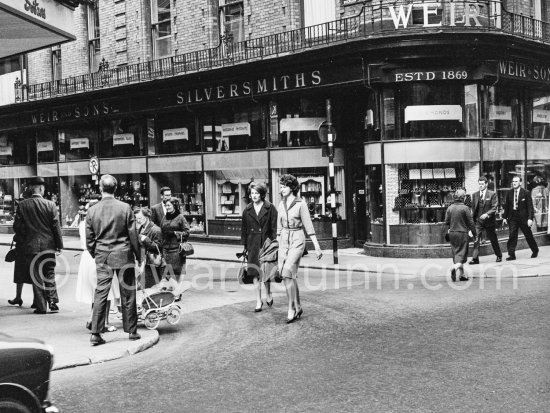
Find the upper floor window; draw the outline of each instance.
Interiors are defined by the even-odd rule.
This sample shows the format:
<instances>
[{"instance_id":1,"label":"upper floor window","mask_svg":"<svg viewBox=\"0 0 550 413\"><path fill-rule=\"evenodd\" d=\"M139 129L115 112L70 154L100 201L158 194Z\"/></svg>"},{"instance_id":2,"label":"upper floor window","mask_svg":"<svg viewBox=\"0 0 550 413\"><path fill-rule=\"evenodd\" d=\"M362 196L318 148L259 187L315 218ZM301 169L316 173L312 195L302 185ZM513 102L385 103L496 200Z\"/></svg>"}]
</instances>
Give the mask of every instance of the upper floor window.
<instances>
[{"instance_id":1,"label":"upper floor window","mask_svg":"<svg viewBox=\"0 0 550 413\"><path fill-rule=\"evenodd\" d=\"M62 65L61 48L59 45L57 46L52 47L52 78L54 81L61 80L62 78Z\"/></svg>"},{"instance_id":2,"label":"upper floor window","mask_svg":"<svg viewBox=\"0 0 550 413\"><path fill-rule=\"evenodd\" d=\"M228 0L220 0L220 5L219 9L220 13L220 36L230 36L233 42L239 42L244 40L244 7L242 1Z\"/></svg>"},{"instance_id":3,"label":"upper floor window","mask_svg":"<svg viewBox=\"0 0 550 413\"><path fill-rule=\"evenodd\" d=\"M324 23L336 20L336 7L335 0L303 0L303 19L305 27Z\"/></svg>"},{"instance_id":4,"label":"upper floor window","mask_svg":"<svg viewBox=\"0 0 550 413\"><path fill-rule=\"evenodd\" d=\"M88 21L88 40L89 62L89 69L90 73L97 72L99 69L100 55L101 51L100 38L99 13L98 3L93 3L88 5L87 9Z\"/></svg>"},{"instance_id":5,"label":"upper floor window","mask_svg":"<svg viewBox=\"0 0 550 413\"><path fill-rule=\"evenodd\" d=\"M171 25L171 21L170 0L153 0L151 9L152 15L152 20L153 54L155 59L170 56L172 53L171 32L172 34Z\"/></svg>"}]
</instances>

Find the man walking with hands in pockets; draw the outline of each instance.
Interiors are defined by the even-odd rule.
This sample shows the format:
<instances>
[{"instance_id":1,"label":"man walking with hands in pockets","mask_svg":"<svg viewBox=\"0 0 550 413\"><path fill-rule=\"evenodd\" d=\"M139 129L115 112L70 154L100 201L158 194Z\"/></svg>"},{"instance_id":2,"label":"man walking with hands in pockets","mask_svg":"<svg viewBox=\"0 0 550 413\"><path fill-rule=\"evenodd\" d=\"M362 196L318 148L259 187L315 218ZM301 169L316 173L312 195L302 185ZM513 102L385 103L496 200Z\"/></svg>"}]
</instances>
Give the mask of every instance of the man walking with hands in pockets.
<instances>
[{"instance_id":1,"label":"man walking with hands in pockets","mask_svg":"<svg viewBox=\"0 0 550 413\"><path fill-rule=\"evenodd\" d=\"M103 175L100 181L101 201L89 209L86 219L86 233L87 249L95 260L97 267L97 287L95 293L92 323L92 334L90 339L91 345L100 345L106 343L100 334L105 324L107 299L113 276L117 276L119 280L124 331L129 333L129 340L137 340L141 338L137 331L136 287L134 266L136 259L140 261L140 251L134 219L134 215L129 205L113 198L118 183L112 175Z\"/></svg>"}]
</instances>

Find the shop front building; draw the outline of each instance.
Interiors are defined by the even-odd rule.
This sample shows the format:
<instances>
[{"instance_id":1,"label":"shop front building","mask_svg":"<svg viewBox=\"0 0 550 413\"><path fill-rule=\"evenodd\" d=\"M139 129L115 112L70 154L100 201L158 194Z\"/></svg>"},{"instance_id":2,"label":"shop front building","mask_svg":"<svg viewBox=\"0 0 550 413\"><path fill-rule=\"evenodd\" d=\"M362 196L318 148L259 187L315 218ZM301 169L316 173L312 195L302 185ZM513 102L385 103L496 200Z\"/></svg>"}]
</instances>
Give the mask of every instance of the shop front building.
<instances>
[{"instance_id":1,"label":"shop front building","mask_svg":"<svg viewBox=\"0 0 550 413\"><path fill-rule=\"evenodd\" d=\"M547 243L550 161L550 35L545 24L526 37L526 29L515 34L501 28L512 14L493 8L493 2L460 2L466 9L446 3L431 12L434 5L411 9L409 26L402 21L407 15L393 9L376 21L344 19L323 26L323 42L314 42L310 32L311 49L237 64L237 60L210 70L191 70L187 73L138 84L119 84L82 93L60 93L55 96L36 92L34 100L5 108L0 114L0 157L5 229L10 227L14 201L23 195L26 177L38 174L49 178L49 196L57 199L65 228L76 227L78 212L97 189L97 174L90 173L90 157L98 157L100 174L111 173L119 180L118 198L133 205L152 205L160 201L160 188L167 185L180 200L194 236L237 243L240 235L240 217L248 199L247 188L251 181L267 183L271 201L279 203L278 180L284 172L296 175L319 237L330 247L331 217L328 159L317 130L327 116L327 100L332 108L331 117L336 130L335 177L337 233L341 246L362 246L369 255L402 256L446 256L444 215L458 187L471 194L478 189L478 178L486 175L501 204L514 176L520 176L536 207L533 228L540 244ZM497 233L502 241L508 236L500 205L497 215ZM347 2L352 9L358 2Z\"/></svg>"}]
</instances>

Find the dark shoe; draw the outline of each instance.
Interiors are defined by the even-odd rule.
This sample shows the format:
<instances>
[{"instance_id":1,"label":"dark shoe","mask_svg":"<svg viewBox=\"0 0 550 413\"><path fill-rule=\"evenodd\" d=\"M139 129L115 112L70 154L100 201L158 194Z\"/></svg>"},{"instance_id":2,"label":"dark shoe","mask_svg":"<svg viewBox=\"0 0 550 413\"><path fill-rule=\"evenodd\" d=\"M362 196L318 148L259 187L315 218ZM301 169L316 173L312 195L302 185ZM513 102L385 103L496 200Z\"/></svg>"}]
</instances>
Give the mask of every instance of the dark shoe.
<instances>
[{"instance_id":1,"label":"dark shoe","mask_svg":"<svg viewBox=\"0 0 550 413\"><path fill-rule=\"evenodd\" d=\"M453 267L453 269L451 269L451 280L454 282L456 282L456 271Z\"/></svg>"},{"instance_id":2,"label":"dark shoe","mask_svg":"<svg viewBox=\"0 0 550 413\"><path fill-rule=\"evenodd\" d=\"M506 261L511 261L516 260L516 257L514 256L508 256L506 259Z\"/></svg>"},{"instance_id":3,"label":"dark shoe","mask_svg":"<svg viewBox=\"0 0 550 413\"><path fill-rule=\"evenodd\" d=\"M269 305L267 306L271 308L273 304L273 299L270 300L272 301L267 301L266 299L266 304Z\"/></svg>"},{"instance_id":4,"label":"dark shoe","mask_svg":"<svg viewBox=\"0 0 550 413\"><path fill-rule=\"evenodd\" d=\"M459 279L459 281L468 281L469 279L469 277L461 276Z\"/></svg>"},{"instance_id":5,"label":"dark shoe","mask_svg":"<svg viewBox=\"0 0 550 413\"><path fill-rule=\"evenodd\" d=\"M531 258L537 258L538 256L539 251L535 251L537 252L533 252L531 256Z\"/></svg>"},{"instance_id":6,"label":"dark shoe","mask_svg":"<svg viewBox=\"0 0 550 413\"><path fill-rule=\"evenodd\" d=\"M50 311L53 312L58 312L59 310L59 308L56 303L52 302L49 305Z\"/></svg>"},{"instance_id":7,"label":"dark shoe","mask_svg":"<svg viewBox=\"0 0 550 413\"><path fill-rule=\"evenodd\" d=\"M92 322L88 321L86 323L86 328L91 331L92 327Z\"/></svg>"},{"instance_id":8,"label":"dark shoe","mask_svg":"<svg viewBox=\"0 0 550 413\"><path fill-rule=\"evenodd\" d=\"M35 309L34 312L36 314L45 314L48 312L44 310Z\"/></svg>"},{"instance_id":9,"label":"dark shoe","mask_svg":"<svg viewBox=\"0 0 550 413\"><path fill-rule=\"evenodd\" d=\"M23 303L22 299L15 299L11 300L8 300L8 303L11 305L19 305L21 307Z\"/></svg>"},{"instance_id":10,"label":"dark shoe","mask_svg":"<svg viewBox=\"0 0 550 413\"><path fill-rule=\"evenodd\" d=\"M496 259L496 262L501 262L502 261L502 257L500 256L499 255Z\"/></svg>"},{"instance_id":11,"label":"dark shoe","mask_svg":"<svg viewBox=\"0 0 550 413\"><path fill-rule=\"evenodd\" d=\"M179 294L177 297L176 296L174 301L177 302L181 301L182 298L182 294Z\"/></svg>"},{"instance_id":12,"label":"dark shoe","mask_svg":"<svg viewBox=\"0 0 550 413\"><path fill-rule=\"evenodd\" d=\"M37 308L35 303L33 301L33 303L30 308L34 309Z\"/></svg>"},{"instance_id":13,"label":"dark shoe","mask_svg":"<svg viewBox=\"0 0 550 413\"><path fill-rule=\"evenodd\" d=\"M90 339L90 343L94 346L105 344L106 342L101 336L100 334L92 334Z\"/></svg>"},{"instance_id":14,"label":"dark shoe","mask_svg":"<svg viewBox=\"0 0 550 413\"><path fill-rule=\"evenodd\" d=\"M135 332L133 333L129 333L129 340L133 341L138 340L142 337L141 336L139 333Z\"/></svg>"},{"instance_id":15,"label":"dark shoe","mask_svg":"<svg viewBox=\"0 0 550 413\"><path fill-rule=\"evenodd\" d=\"M263 303L262 301L260 308L255 308L254 312L261 312L263 307Z\"/></svg>"},{"instance_id":16,"label":"dark shoe","mask_svg":"<svg viewBox=\"0 0 550 413\"><path fill-rule=\"evenodd\" d=\"M468 263L471 265L475 265L479 264L479 259L473 259Z\"/></svg>"},{"instance_id":17,"label":"dark shoe","mask_svg":"<svg viewBox=\"0 0 550 413\"><path fill-rule=\"evenodd\" d=\"M303 309L301 308L296 314L295 318L300 319L303 313Z\"/></svg>"},{"instance_id":18,"label":"dark shoe","mask_svg":"<svg viewBox=\"0 0 550 413\"><path fill-rule=\"evenodd\" d=\"M287 324L291 323L295 321L297 317L297 314L295 310L294 312L294 316L291 318L287 318L286 322Z\"/></svg>"}]
</instances>

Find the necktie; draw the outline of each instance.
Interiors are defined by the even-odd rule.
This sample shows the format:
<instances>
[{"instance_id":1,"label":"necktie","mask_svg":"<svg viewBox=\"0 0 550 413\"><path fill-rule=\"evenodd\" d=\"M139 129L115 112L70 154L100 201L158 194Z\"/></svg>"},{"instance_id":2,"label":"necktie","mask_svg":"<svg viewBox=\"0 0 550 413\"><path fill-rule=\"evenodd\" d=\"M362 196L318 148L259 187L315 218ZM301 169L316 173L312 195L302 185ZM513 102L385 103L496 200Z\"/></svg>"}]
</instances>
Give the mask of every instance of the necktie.
<instances>
[{"instance_id":1,"label":"necktie","mask_svg":"<svg viewBox=\"0 0 550 413\"><path fill-rule=\"evenodd\" d=\"M517 210L518 206L518 190L514 190L514 210Z\"/></svg>"},{"instance_id":2,"label":"necktie","mask_svg":"<svg viewBox=\"0 0 550 413\"><path fill-rule=\"evenodd\" d=\"M484 198L484 192L483 190L480 194L480 199L482 204L484 204L485 199Z\"/></svg>"}]
</instances>

